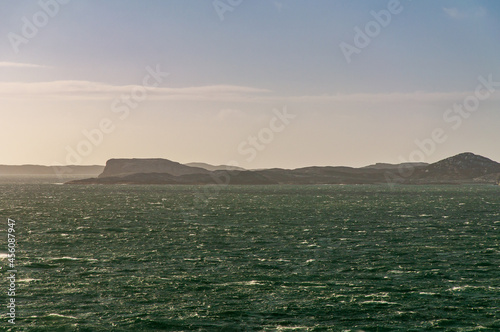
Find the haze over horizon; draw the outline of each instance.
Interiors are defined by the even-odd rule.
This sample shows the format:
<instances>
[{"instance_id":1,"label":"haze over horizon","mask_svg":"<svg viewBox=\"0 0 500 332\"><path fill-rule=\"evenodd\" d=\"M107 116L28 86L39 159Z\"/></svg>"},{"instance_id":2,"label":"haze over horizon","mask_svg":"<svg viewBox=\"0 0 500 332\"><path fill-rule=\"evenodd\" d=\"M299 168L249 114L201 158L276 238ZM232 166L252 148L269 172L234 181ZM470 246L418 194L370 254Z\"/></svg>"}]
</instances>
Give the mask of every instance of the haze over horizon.
<instances>
[{"instance_id":1,"label":"haze over horizon","mask_svg":"<svg viewBox=\"0 0 500 332\"><path fill-rule=\"evenodd\" d=\"M93 166L97 166L104 167L107 161L102 164L97 164L65 165L53 165L31 164L0 164L0 166L5 166L12 167L21 166L19 167L30 166L55 167L62 166L86 166L90 167ZM312 167L316 166L325 167L329 166L338 167L353 167L348 165L307 165L291 168L280 167L276 167L252 168L248 168L245 170L251 170L268 169L277 168L292 169ZM232 165L224 165L222 164L218 165L210 164L203 162L192 162L180 163L192 167L198 167L205 168L199 165L214 166L234 166ZM373 162L372 163L360 166L356 166L353 168L360 168L368 166L372 166L376 164L392 164L390 163L381 162ZM137 159L165 159L170 160L167 158L146 157L142 158ZM500 163L499 161L490 158L486 156L482 156L478 155L480 157L484 157L493 161ZM431 164L443 160L443 159L430 162L424 162ZM460 155L465 154L471 152L464 152L457 154ZM449 159L458 155L454 155L444 159ZM125 159L135 159L133 158L122 158ZM169 161L178 162L173 160ZM393 163L396 164L401 164L399 163Z\"/></svg>"},{"instance_id":2,"label":"haze over horizon","mask_svg":"<svg viewBox=\"0 0 500 332\"><path fill-rule=\"evenodd\" d=\"M500 20L500 3L496 1L316 1L313 6L304 1L234 1L220 0L226 7L215 8L213 2L181 1L67 1L43 0L4 3L0 18L4 23L0 29L0 121L5 124L1 133L0 164L16 165L29 164L49 165L64 164L103 165L110 158L163 158L183 163L235 164L248 169L277 167L290 168L318 165L362 167L379 162L398 163L423 156L425 162L433 162L464 152L472 152L499 162L500 120L500 69L498 65Z\"/></svg>"}]
</instances>

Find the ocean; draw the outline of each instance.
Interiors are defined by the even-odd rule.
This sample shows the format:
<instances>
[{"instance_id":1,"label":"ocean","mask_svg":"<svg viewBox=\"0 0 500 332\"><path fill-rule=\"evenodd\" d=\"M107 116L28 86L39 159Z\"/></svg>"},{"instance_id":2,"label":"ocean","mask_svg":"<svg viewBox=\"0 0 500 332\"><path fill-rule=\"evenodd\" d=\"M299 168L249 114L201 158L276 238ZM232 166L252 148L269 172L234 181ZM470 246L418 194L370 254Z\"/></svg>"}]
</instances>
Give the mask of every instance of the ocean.
<instances>
[{"instance_id":1,"label":"ocean","mask_svg":"<svg viewBox=\"0 0 500 332\"><path fill-rule=\"evenodd\" d=\"M0 259L2 276L0 298L2 304L0 329L16 331L426 331L500 331L500 186L385 186L381 185L253 186L200 187L194 186L62 185L47 177L39 179L4 179L0 185ZM8 218L15 220L15 325L9 323L8 268Z\"/></svg>"}]
</instances>

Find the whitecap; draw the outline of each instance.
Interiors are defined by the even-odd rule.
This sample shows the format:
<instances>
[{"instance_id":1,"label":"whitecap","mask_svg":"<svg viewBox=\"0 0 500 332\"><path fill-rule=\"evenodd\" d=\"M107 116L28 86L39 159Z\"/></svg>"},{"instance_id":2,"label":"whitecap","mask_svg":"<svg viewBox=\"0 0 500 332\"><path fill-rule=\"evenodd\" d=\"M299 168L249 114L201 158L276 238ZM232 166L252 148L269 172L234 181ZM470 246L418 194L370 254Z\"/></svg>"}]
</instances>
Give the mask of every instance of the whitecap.
<instances>
[{"instance_id":1,"label":"whitecap","mask_svg":"<svg viewBox=\"0 0 500 332\"><path fill-rule=\"evenodd\" d=\"M381 292L383 293L376 293L365 295L365 297L389 297L389 293L385 292Z\"/></svg>"},{"instance_id":2,"label":"whitecap","mask_svg":"<svg viewBox=\"0 0 500 332\"><path fill-rule=\"evenodd\" d=\"M466 286L455 286L449 289L449 290L454 291L461 291L466 289L467 288L472 287L468 285L464 285Z\"/></svg>"},{"instance_id":3,"label":"whitecap","mask_svg":"<svg viewBox=\"0 0 500 332\"><path fill-rule=\"evenodd\" d=\"M308 326L284 326L278 325L280 326L276 326L276 330L278 331L295 330L308 330L311 328Z\"/></svg>"},{"instance_id":4,"label":"whitecap","mask_svg":"<svg viewBox=\"0 0 500 332\"><path fill-rule=\"evenodd\" d=\"M65 256L63 257L51 257L46 260L51 261L63 260L72 261L77 261L81 260L88 261L97 261L97 259L89 258L81 258Z\"/></svg>"},{"instance_id":5,"label":"whitecap","mask_svg":"<svg viewBox=\"0 0 500 332\"><path fill-rule=\"evenodd\" d=\"M20 283L26 282L37 281L41 280L39 279L26 278L24 278L26 279L20 279L16 281Z\"/></svg>"},{"instance_id":6,"label":"whitecap","mask_svg":"<svg viewBox=\"0 0 500 332\"><path fill-rule=\"evenodd\" d=\"M78 319L77 317L71 316L68 315L68 316L63 315L55 313L51 313L46 316L53 317L65 318L74 319Z\"/></svg>"},{"instance_id":7,"label":"whitecap","mask_svg":"<svg viewBox=\"0 0 500 332\"><path fill-rule=\"evenodd\" d=\"M436 295L436 293L430 292L419 292L420 295Z\"/></svg>"},{"instance_id":8,"label":"whitecap","mask_svg":"<svg viewBox=\"0 0 500 332\"><path fill-rule=\"evenodd\" d=\"M394 305L395 304L399 304L395 302L391 302L380 300L370 300L368 301L364 301L360 303L363 304L390 304Z\"/></svg>"},{"instance_id":9,"label":"whitecap","mask_svg":"<svg viewBox=\"0 0 500 332\"><path fill-rule=\"evenodd\" d=\"M401 274L405 273L405 271L399 270L391 270L387 272L397 274Z\"/></svg>"},{"instance_id":10,"label":"whitecap","mask_svg":"<svg viewBox=\"0 0 500 332\"><path fill-rule=\"evenodd\" d=\"M219 284L217 285L221 286L227 286L238 285L249 286L258 285L262 285L262 284L255 280L252 280L248 281L243 281L235 282L231 282Z\"/></svg>"}]
</instances>

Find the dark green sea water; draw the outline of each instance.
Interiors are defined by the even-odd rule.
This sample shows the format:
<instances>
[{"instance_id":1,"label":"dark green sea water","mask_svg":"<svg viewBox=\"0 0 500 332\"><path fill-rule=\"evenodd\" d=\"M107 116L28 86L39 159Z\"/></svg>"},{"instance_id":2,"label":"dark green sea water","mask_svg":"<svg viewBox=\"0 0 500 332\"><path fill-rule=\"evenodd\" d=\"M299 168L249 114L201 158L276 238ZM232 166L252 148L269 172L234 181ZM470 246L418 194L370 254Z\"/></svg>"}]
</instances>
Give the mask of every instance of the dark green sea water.
<instances>
[{"instance_id":1,"label":"dark green sea water","mask_svg":"<svg viewBox=\"0 0 500 332\"><path fill-rule=\"evenodd\" d=\"M17 254L16 331L386 331L500 331L500 186L404 186L392 188L385 186L236 186L212 188L206 202L202 187L184 186L78 186L58 185L44 181L28 184L9 180L0 185L0 253L7 250L6 230L8 217L16 220ZM2 255L1 329L6 330L12 326L7 323L7 259Z\"/></svg>"}]
</instances>

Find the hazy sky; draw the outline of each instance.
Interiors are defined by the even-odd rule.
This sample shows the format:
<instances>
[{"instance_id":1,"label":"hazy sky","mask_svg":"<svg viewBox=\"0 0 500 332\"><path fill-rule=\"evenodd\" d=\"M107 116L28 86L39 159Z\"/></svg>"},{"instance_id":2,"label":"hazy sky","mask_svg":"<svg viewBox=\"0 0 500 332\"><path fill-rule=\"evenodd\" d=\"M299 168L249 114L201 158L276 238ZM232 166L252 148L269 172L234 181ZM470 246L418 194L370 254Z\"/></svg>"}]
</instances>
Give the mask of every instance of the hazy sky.
<instances>
[{"instance_id":1,"label":"hazy sky","mask_svg":"<svg viewBox=\"0 0 500 332\"><path fill-rule=\"evenodd\" d=\"M2 1L0 15L0 131L0 164L104 164L107 159L122 157L160 157L182 162L200 161L215 164L234 163L246 168L277 167L292 168L313 165L362 166L376 162L425 161L432 162L461 152L470 151L500 161L500 92L500 1L458 1L412 0L371 1L227 0L205 1L183 0L106 0L43 0L39 1Z\"/></svg>"}]
</instances>

